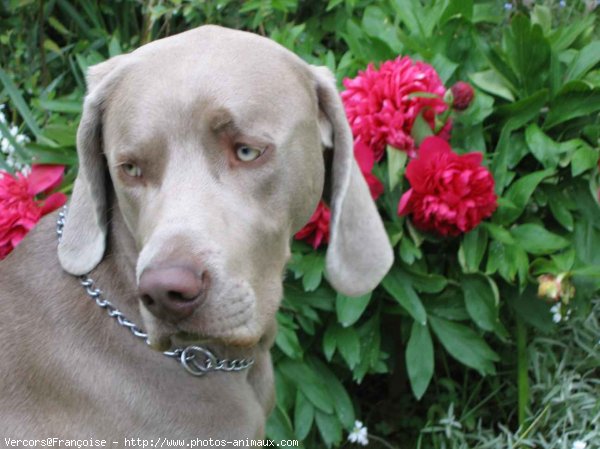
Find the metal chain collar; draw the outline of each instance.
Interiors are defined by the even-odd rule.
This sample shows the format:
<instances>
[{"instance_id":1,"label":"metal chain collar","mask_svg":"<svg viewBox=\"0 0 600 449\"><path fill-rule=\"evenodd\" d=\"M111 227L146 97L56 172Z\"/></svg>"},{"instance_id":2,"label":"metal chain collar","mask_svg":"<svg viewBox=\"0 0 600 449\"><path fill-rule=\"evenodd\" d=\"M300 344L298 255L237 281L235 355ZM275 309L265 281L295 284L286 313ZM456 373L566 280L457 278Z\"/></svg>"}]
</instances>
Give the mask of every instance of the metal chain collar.
<instances>
[{"instance_id":1,"label":"metal chain collar","mask_svg":"<svg viewBox=\"0 0 600 449\"><path fill-rule=\"evenodd\" d=\"M184 348L176 348L170 351L164 351L162 354L177 361L191 374L198 377L212 371L224 371L229 372L245 370L254 364L254 360L251 358L246 359L222 360L217 358L211 351L204 347L191 345ZM146 333L134 323L129 320L108 300L103 298L101 290L95 287L95 282L87 275L78 276L80 283L85 290L88 296L100 307L106 310L107 314L116 320L119 325L128 329L136 337L145 341L146 344L150 344ZM59 211L56 227L56 232L60 243L66 221L66 212L67 208L66 205L60 213Z\"/></svg>"}]
</instances>

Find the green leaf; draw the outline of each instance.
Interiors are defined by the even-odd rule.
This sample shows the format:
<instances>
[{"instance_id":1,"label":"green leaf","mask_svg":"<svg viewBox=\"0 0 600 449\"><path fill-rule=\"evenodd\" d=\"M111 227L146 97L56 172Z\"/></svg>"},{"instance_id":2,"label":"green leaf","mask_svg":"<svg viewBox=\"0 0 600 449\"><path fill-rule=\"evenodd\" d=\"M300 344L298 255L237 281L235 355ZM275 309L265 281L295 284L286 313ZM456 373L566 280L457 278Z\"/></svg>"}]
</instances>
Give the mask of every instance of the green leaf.
<instances>
[{"instance_id":1,"label":"green leaf","mask_svg":"<svg viewBox=\"0 0 600 449\"><path fill-rule=\"evenodd\" d=\"M19 90L5 71L0 66L0 81L4 86L15 107L19 112L22 118L30 130L36 137L36 139L40 140L41 134L41 130L37 124L37 123Z\"/></svg>"},{"instance_id":2,"label":"green leaf","mask_svg":"<svg viewBox=\"0 0 600 449\"><path fill-rule=\"evenodd\" d=\"M600 266L600 251L597 250L600 248L600 226L595 222L586 219L582 219L575 222L573 237L573 243L578 258L583 262L589 265L596 265Z\"/></svg>"},{"instance_id":3,"label":"green leaf","mask_svg":"<svg viewBox=\"0 0 600 449\"><path fill-rule=\"evenodd\" d=\"M342 327L336 323L331 323L327 328L323 338L323 349L327 359L330 361L336 348L351 369L353 369L360 360L360 342L358 334L355 328L351 327Z\"/></svg>"},{"instance_id":4,"label":"green leaf","mask_svg":"<svg viewBox=\"0 0 600 449\"><path fill-rule=\"evenodd\" d=\"M559 272L566 272L571 271L575 262L575 258L576 256L575 251L571 246L570 248L560 253L551 255L551 259L555 264Z\"/></svg>"},{"instance_id":5,"label":"green leaf","mask_svg":"<svg viewBox=\"0 0 600 449\"><path fill-rule=\"evenodd\" d=\"M295 439L296 437L292 428L291 420L285 411L278 406L276 406L268 419L266 426L266 434L268 438L274 441L289 440Z\"/></svg>"},{"instance_id":6,"label":"green leaf","mask_svg":"<svg viewBox=\"0 0 600 449\"><path fill-rule=\"evenodd\" d=\"M475 369L482 375L491 374L495 374L495 368L493 362L499 361L499 357L476 332L464 325L432 316L431 315L429 321L433 330L440 342L452 357L465 365Z\"/></svg>"},{"instance_id":7,"label":"green leaf","mask_svg":"<svg viewBox=\"0 0 600 449\"><path fill-rule=\"evenodd\" d=\"M510 88L513 93L517 93L517 78L511 67L507 63L504 58L500 49L493 47L489 47L486 43L481 45L490 66L497 72L498 76L502 77L506 86ZM482 36L480 39L485 40Z\"/></svg>"},{"instance_id":8,"label":"green leaf","mask_svg":"<svg viewBox=\"0 0 600 449\"><path fill-rule=\"evenodd\" d=\"M295 359L301 357L303 352L302 347L301 347L295 330L287 326L283 320L279 319L280 315L278 315L278 331L276 335L275 342L276 346L283 352L290 357Z\"/></svg>"},{"instance_id":9,"label":"green leaf","mask_svg":"<svg viewBox=\"0 0 600 449\"><path fill-rule=\"evenodd\" d=\"M333 401L327 388L322 382L318 375L305 364L303 362L289 359L284 359L277 366L280 372L303 393L314 406L326 413L333 413Z\"/></svg>"},{"instance_id":10,"label":"green leaf","mask_svg":"<svg viewBox=\"0 0 600 449\"><path fill-rule=\"evenodd\" d=\"M347 429L351 429L355 420L355 416L353 404L348 393L340 381L332 371L328 367L328 366L315 357L312 357L308 360L311 366L320 377L325 384L333 399L336 414L343 426Z\"/></svg>"},{"instance_id":11,"label":"green leaf","mask_svg":"<svg viewBox=\"0 0 600 449\"><path fill-rule=\"evenodd\" d=\"M529 96L516 102L501 106L496 109L496 114L500 119L505 120L506 125L511 132L524 126L539 117L548 99L549 93L547 89L542 89Z\"/></svg>"},{"instance_id":12,"label":"green leaf","mask_svg":"<svg viewBox=\"0 0 600 449\"><path fill-rule=\"evenodd\" d=\"M438 317L450 320L459 321L464 321L470 319L470 317L465 307L462 293L457 290L450 291L435 298L424 298L423 301L425 307L429 315L433 314Z\"/></svg>"},{"instance_id":13,"label":"green leaf","mask_svg":"<svg viewBox=\"0 0 600 449\"><path fill-rule=\"evenodd\" d=\"M302 277L302 283L305 291L310 292L315 291L321 283L325 265L325 259L322 254L315 252L316 253L300 254L294 254L291 262L289 263L288 268L294 272L296 278Z\"/></svg>"},{"instance_id":14,"label":"green leaf","mask_svg":"<svg viewBox=\"0 0 600 449\"><path fill-rule=\"evenodd\" d=\"M440 275L432 273L427 273L419 272L415 270L406 268L406 273L410 278L411 285L417 292L428 293L439 293L446 287L448 283L447 279Z\"/></svg>"},{"instance_id":15,"label":"green leaf","mask_svg":"<svg viewBox=\"0 0 600 449\"><path fill-rule=\"evenodd\" d=\"M494 214L494 221L506 226L514 222L523 212L531 196L540 182L546 178L555 174L554 170L549 169L542 171L534 172L522 177L513 183L504 196L514 207L509 209L499 210Z\"/></svg>"},{"instance_id":16,"label":"green leaf","mask_svg":"<svg viewBox=\"0 0 600 449\"><path fill-rule=\"evenodd\" d=\"M573 44L581 35L593 32L594 28L595 17L594 13L581 17L578 20L571 23L563 23L560 27L556 27L549 39L553 48L557 51L563 51Z\"/></svg>"},{"instance_id":17,"label":"green leaf","mask_svg":"<svg viewBox=\"0 0 600 449\"><path fill-rule=\"evenodd\" d=\"M445 85L455 72L459 65L449 59L441 53L436 53L431 61L431 65L435 68L441 80ZM440 97L436 95L437 99Z\"/></svg>"},{"instance_id":18,"label":"green leaf","mask_svg":"<svg viewBox=\"0 0 600 449\"><path fill-rule=\"evenodd\" d=\"M493 239L502 243L510 245L515 243L513 238L509 231L503 227L489 222L484 222L480 225L483 227L489 232L489 234Z\"/></svg>"},{"instance_id":19,"label":"green leaf","mask_svg":"<svg viewBox=\"0 0 600 449\"><path fill-rule=\"evenodd\" d=\"M404 234L401 223L399 222L393 222L385 221L384 226L392 247L395 247L402 238Z\"/></svg>"},{"instance_id":20,"label":"green leaf","mask_svg":"<svg viewBox=\"0 0 600 449\"><path fill-rule=\"evenodd\" d=\"M388 145L386 149L387 158L388 166L388 173L389 187L390 191L394 189L398 184L401 180L404 174L405 167L408 160L408 156L406 152L395 148Z\"/></svg>"},{"instance_id":21,"label":"green leaf","mask_svg":"<svg viewBox=\"0 0 600 449\"><path fill-rule=\"evenodd\" d=\"M496 145L495 156L491 167L493 176L496 183L495 189L497 194L501 195L509 181L508 170L508 166L509 156L512 150L511 147L511 136L515 126L514 123L509 120L502 128L498 142Z\"/></svg>"},{"instance_id":22,"label":"green leaf","mask_svg":"<svg viewBox=\"0 0 600 449\"><path fill-rule=\"evenodd\" d=\"M362 27L368 35L378 38L387 44L393 51L397 53L401 51L403 46L398 37L397 28L394 24L392 18L387 15L382 9L374 5L369 5L364 10L362 20Z\"/></svg>"},{"instance_id":23,"label":"green leaf","mask_svg":"<svg viewBox=\"0 0 600 449\"><path fill-rule=\"evenodd\" d=\"M480 134L482 143L478 143L467 146L470 148L485 148L485 142L483 142L483 131L482 124L486 118L490 116L494 111L494 98L480 91L477 91L471 104L468 109L460 113L459 123L464 124L466 129L464 131L467 139L471 139ZM467 147L466 144L462 146Z\"/></svg>"},{"instance_id":24,"label":"green leaf","mask_svg":"<svg viewBox=\"0 0 600 449\"><path fill-rule=\"evenodd\" d=\"M370 370L378 364L381 358L381 352L380 348L381 344L381 335L379 314L374 314L370 319L361 326L358 329L361 345L361 360L358 366L353 371L353 380L360 383L368 371Z\"/></svg>"},{"instance_id":25,"label":"green leaf","mask_svg":"<svg viewBox=\"0 0 600 449\"><path fill-rule=\"evenodd\" d=\"M519 246L529 253L537 255L549 254L569 246L570 242L566 239L556 234L550 232L541 226L536 224L528 223L511 229L514 238Z\"/></svg>"},{"instance_id":26,"label":"green leaf","mask_svg":"<svg viewBox=\"0 0 600 449\"><path fill-rule=\"evenodd\" d=\"M528 126L525 132L525 138L531 152L542 165L547 169L552 169L557 167L561 154L561 147L549 137L534 123Z\"/></svg>"},{"instance_id":27,"label":"green leaf","mask_svg":"<svg viewBox=\"0 0 600 449\"><path fill-rule=\"evenodd\" d=\"M331 447L332 445L336 445L340 443L342 438L342 428L338 419L333 413L324 413L320 410L316 410L315 419L320 434L327 447Z\"/></svg>"},{"instance_id":28,"label":"green leaf","mask_svg":"<svg viewBox=\"0 0 600 449\"><path fill-rule=\"evenodd\" d=\"M518 275L520 288L522 289L526 286L528 281L529 263L529 259L525 250L517 245L512 245L507 247L506 255L511 265L511 269L516 270L516 275ZM512 280L514 276L511 271L509 279Z\"/></svg>"},{"instance_id":29,"label":"green leaf","mask_svg":"<svg viewBox=\"0 0 600 449\"><path fill-rule=\"evenodd\" d=\"M598 163L599 155L598 150L592 148L586 144L579 147L575 152L572 159L571 164L571 171L573 177L577 176L586 171L592 169L596 167Z\"/></svg>"},{"instance_id":30,"label":"green leaf","mask_svg":"<svg viewBox=\"0 0 600 449\"><path fill-rule=\"evenodd\" d=\"M345 327L337 326L336 336L336 345L338 350L350 369L353 369L360 360L360 343L358 335L356 331L353 327Z\"/></svg>"},{"instance_id":31,"label":"green leaf","mask_svg":"<svg viewBox=\"0 0 600 449\"><path fill-rule=\"evenodd\" d=\"M530 150L525 140L524 132L517 132L512 135L510 141L510 149L509 154L507 160L508 168L512 169L518 166L524 157L530 154Z\"/></svg>"},{"instance_id":32,"label":"green leaf","mask_svg":"<svg viewBox=\"0 0 600 449\"><path fill-rule=\"evenodd\" d=\"M549 65L550 55L550 46L543 34L542 28L537 24L532 25L526 15L518 14L512 18L511 27L504 30L503 44L508 62L516 75L518 82L516 86L523 96L530 95L543 86Z\"/></svg>"},{"instance_id":33,"label":"green leaf","mask_svg":"<svg viewBox=\"0 0 600 449\"><path fill-rule=\"evenodd\" d=\"M552 23L552 13L548 7L537 4L535 5L531 14L531 20L533 24L538 24L542 29L545 35L550 31Z\"/></svg>"},{"instance_id":34,"label":"green leaf","mask_svg":"<svg viewBox=\"0 0 600 449\"><path fill-rule=\"evenodd\" d=\"M481 329L488 331L494 331L497 327L499 321L498 316L498 305L495 293L490 284L492 280L482 275L474 274L465 276L461 279L461 283L463 290L466 309L473 320Z\"/></svg>"},{"instance_id":35,"label":"green leaf","mask_svg":"<svg viewBox=\"0 0 600 449\"><path fill-rule=\"evenodd\" d=\"M600 40L594 40L578 52L578 55L570 65L565 76L566 81L583 77L587 72L600 62Z\"/></svg>"},{"instance_id":36,"label":"green leaf","mask_svg":"<svg viewBox=\"0 0 600 449\"><path fill-rule=\"evenodd\" d=\"M108 46L109 53L109 57L113 57L119 55L123 53L120 43L116 36L113 35L110 40Z\"/></svg>"},{"instance_id":37,"label":"green leaf","mask_svg":"<svg viewBox=\"0 0 600 449\"><path fill-rule=\"evenodd\" d=\"M421 259L422 255L421 251L413 242L409 237L401 238L399 252L400 250L400 256L403 261L409 265L410 265L417 259Z\"/></svg>"},{"instance_id":38,"label":"green leaf","mask_svg":"<svg viewBox=\"0 0 600 449\"><path fill-rule=\"evenodd\" d=\"M311 429L315 414L315 410L313 406L298 389L296 397L294 411L294 426L296 438L301 441L305 439Z\"/></svg>"},{"instance_id":39,"label":"green leaf","mask_svg":"<svg viewBox=\"0 0 600 449\"><path fill-rule=\"evenodd\" d=\"M413 321L411 333L407 346L405 356L408 375L413 393L417 399L421 399L425 392L432 378L434 370L434 352L431 337L427 326Z\"/></svg>"},{"instance_id":40,"label":"green leaf","mask_svg":"<svg viewBox=\"0 0 600 449\"><path fill-rule=\"evenodd\" d=\"M398 267L393 267L383 281L383 285L386 291L420 324L426 324L427 318L426 312L419 297L412 287L410 277Z\"/></svg>"},{"instance_id":41,"label":"green leaf","mask_svg":"<svg viewBox=\"0 0 600 449\"><path fill-rule=\"evenodd\" d=\"M600 278L600 266L584 266L586 267L582 267L571 270L571 274L574 276L578 276L591 277Z\"/></svg>"},{"instance_id":42,"label":"green leaf","mask_svg":"<svg viewBox=\"0 0 600 449\"><path fill-rule=\"evenodd\" d=\"M341 3L345 1L343 0L329 0L329 1L326 8L326 12L329 12Z\"/></svg>"},{"instance_id":43,"label":"green leaf","mask_svg":"<svg viewBox=\"0 0 600 449\"><path fill-rule=\"evenodd\" d=\"M335 308L336 293L326 284L322 285L313 292L306 292L298 286L287 282L284 286L284 300L295 306L297 308L302 308L303 306L314 307L314 308L326 311L333 311Z\"/></svg>"},{"instance_id":44,"label":"green leaf","mask_svg":"<svg viewBox=\"0 0 600 449\"><path fill-rule=\"evenodd\" d=\"M513 102L515 99L513 94L504 78L499 75L495 70L487 70L480 72L474 73L468 76L476 86L482 90L491 94L507 100Z\"/></svg>"},{"instance_id":45,"label":"green leaf","mask_svg":"<svg viewBox=\"0 0 600 449\"><path fill-rule=\"evenodd\" d=\"M280 374L278 366L276 364L275 369L275 384L276 402L283 410L287 410L293 407L297 389L294 384L290 381L284 376Z\"/></svg>"},{"instance_id":46,"label":"green leaf","mask_svg":"<svg viewBox=\"0 0 600 449\"><path fill-rule=\"evenodd\" d=\"M41 99L39 101L39 106L44 109L48 111L69 113L76 114L81 114L82 110L82 104L80 100L59 99L55 100Z\"/></svg>"},{"instance_id":47,"label":"green leaf","mask_svg":"<svg viewBox=\"0 0 600 449\"><path fill-rule=\"evenodd\" d=\"M359 297L349 297L339 294L337 295L336 302L336 310L338 322L344 327L350 326L356 322L360 318L367 307L373 294L371 292L367 294Z\"/></svg>"},{"instance_id":48,"label":"green leaf","mask_svg":"<svg viewBox=\"0 0 600 449\"><path fill-rule=\"evenodd\" d=\"M485 228L480 226L464 235L460 246L458 258L463 271L469 273L478 271L487 247L488 241L488 234Z\"/></svg>"},{"instance_id":49,"label":"green leaf","mask_svg":"<svg viewBox=\"0 0 600 449\"><path fill-rule=\"evenodd\" d=\"M323 351L325 356L328 361L331 361L336 349L337 340L336 339L336 331L337 325L332 322L327 328L324 333L322 342L323 346Z\"/></svg>"},{"instance_id":50,"label":"green leaf","mask_svg":"<svg viewBox=\"0 0 600 449\"><path fill-rule=\"evenodd\" d=\"M498 14L498 5L491 2L487 2L485 3L478 3L474 4L473 9L473 16L472 21L474 24L479 23L489 23L497 25L506 20L503 14ZM451 2L454 3L463 3L461 2Z\"/></svg>"},{"instance_id":51,"label":"green leaf","mask_svg":"<svg viewBox=\"0 0 600 449\"><path fill-rule=\"evenodd\" d=\"M404 24L411 34L416 35L423 35L423 29L421 21L423 8L420 3L416 3L410 0L393 0L392 4L398 17Z\"/></svg>"},{"instance_id":52,"label":"green leaf","mask_svg":"<svg viewBox=\"0 0 600 449\"><path fill-rule=\"evenodd\" d=\"M412 127L411 134L414 139L416 146L420 145L423 141L426 138L433 135L433 131L427 121L422 117L422 113L419 113L414 122Z\"/></svg>"},{"instance_id":53,"label":"green leaf","mask_svg":"<svg viewBox=\"0 0 600 449\"><path fill-rule=\"evenodd\" d=\"M550 306L544 301L537 297L536 291L533 287L529 287L521 294L515 290L509 290L505 296L507 304L527 323L544 332L551 332L556 329L552 319L552 315L549 310Z\"/></svg>"},{"instance_id":54,"label":"green leaf","mask_svg":"<svg viewBox=\"0 0 600 449\"><path fill-rule=\"evenodd\" d=\"M560 94L554 99L550 105L548 114L543 125L544 129L550 129L566 121L583 116L587 116L600 110L600 88L580 88L576 91L572 91Z\"/></svg>"},{"instance_id":55,"label":"green leaf","mask_svg":"<svg viewBox=\"0 0 600 449\"><path fill-rule=\"evenodd\" d=\"M453 19L461 17L470 22L473 17L473 8L474 10L473 0L464 0L460 1L449 1L442 15L439 20L440 26ZM434 6L438 7L437 5Z\"/></svg>"},{"instance_id":56,"label":"green leaf","mask_svg":"<svg viewBox=\"0 0 600 449\"><path fill-rule=\"evenodd\" d=\"M554 217L563 227L569 231L573 231L573 223L574 225L573 217L566 205L566 199L564 198L564 194L557 189L553 189L548 196L548 204L551 211Z\"/></svg>"}]
</instances>

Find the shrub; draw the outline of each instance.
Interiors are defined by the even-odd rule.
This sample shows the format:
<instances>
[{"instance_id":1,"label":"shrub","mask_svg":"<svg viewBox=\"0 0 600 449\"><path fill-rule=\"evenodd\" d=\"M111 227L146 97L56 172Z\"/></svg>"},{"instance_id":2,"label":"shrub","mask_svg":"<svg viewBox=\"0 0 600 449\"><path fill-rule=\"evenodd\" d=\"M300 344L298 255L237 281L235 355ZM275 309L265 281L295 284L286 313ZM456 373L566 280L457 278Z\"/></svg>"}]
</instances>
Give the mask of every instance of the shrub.
<instances>
[{"instance_id":1,"label":"shrub","mask_svg":"<svg viewBox=\"0 0 600 449\"><path fill-rule=\"evenodd\" d=\"M325 202L313 224L323 234L307 243L294 241L273 356L276 372L277 405L266 429L272 439L299 438L308 447L339 446L359 418L367 424L373 444L416 444L420 447L510 447L555 446L532 435L549 422L543 399L561 397L549 387L562 379L545 377L540 353L552 358L553 350L543 348L544 335L556 333L557 322L597 317L598 307L591 304L600 287L600 227L598 149L600 134L600 48L592 2L586 2L410 1L330 0L326 6L317 1L265 0L202 2L187 0L141 3L132 1L106 3L81 0L76 7L65 0L0 4L0 81L7 122L0 125L14 164L35 162L67 165L66 191L75 176L75 134L84 87L83 76L88 66L154 39L204 23L216 23L266 34L314 64L326 65L336 73L341 90L354 88L358 71L379 70L402 55L433 68L443 88L426 91L412 90L406 98L426 105L409 117L402 141L385 135L378 140L379 150L362 138L356 154L368 157L361 166L379 206L396 255L396 263L379 288L361 298L348 298L334 292L323 279L325 241L321 219L327 216ZM440 226L441 217L455 216L441 206L420 207L426 216L397 215L401 197L415 187L410 171L423 141L432 133L449 140L456 161L471 158L458 172L491 173L497 206L468 219L468 227L452 217L452 228ZM597 433L597 417L579 424L580 432ZM8 123L15 123L31 140L13 138ZM471 178L463 185L453 187L455 193L474 185ZM470 95L464 83L475 89L470 106L464 102ZM577 413L595 413L581 401ZM401 116L389 122L397 133ZM598 387L588 379L584 390ZM575 440L568 435L560 448Z\"/></svg>"}]
</instances>

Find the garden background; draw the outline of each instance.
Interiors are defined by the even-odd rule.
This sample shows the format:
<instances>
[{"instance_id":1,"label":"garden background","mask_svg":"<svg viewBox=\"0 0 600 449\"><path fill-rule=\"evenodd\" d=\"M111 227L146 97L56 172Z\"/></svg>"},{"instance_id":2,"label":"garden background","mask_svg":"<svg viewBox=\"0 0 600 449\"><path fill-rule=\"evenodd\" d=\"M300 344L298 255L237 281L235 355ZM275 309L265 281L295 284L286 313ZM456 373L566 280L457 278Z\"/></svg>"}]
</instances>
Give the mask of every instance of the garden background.
<instances>
[{"instance_id":1,"label":"garden background","mask_svg":"<svg viewBox=\"0 0 600 449\"><path fill-rule=\"evenodd\" d=\"M600 260L599 153L600 137L600 48L597 1L524 1L312 0L178 0L134 1L0 0L0 169L13 173L34 163L66 165L61 191L69 194L77 169L75 136L85 89L84 76L89 66L157 39L209 22L251 31L273 38L312 64L327 65L336 75L340 91L346 90L343 79L361 77L371 62L376 72L382 63L403 56L432 65L448 93L410 92L413 101L443 100L448 104L426 120L427 107L405 130L415 140L413 154L387 140L371 171L384 188L377 201L397 258L390 273L372 294L350 299L335 293L323 278L325 240L315 250L315 228L309 243L295 239L281 310L278 315L279 331L273 353L276 372L277 404L266 431L273 440L298 438L307 448L348 447L363 441L365 432L356 420L368 429L369 447L406 448L600 448ZM497 209L472 230L445 235L416 226L411 215L398 215L398 202L411 186L404 172L425 136L442 131L446 122L451 149L458 154L479 152L495 183ZM449 88L461 80L474 88L474 98L461 107Z\"/></svg>"}]
</instances>

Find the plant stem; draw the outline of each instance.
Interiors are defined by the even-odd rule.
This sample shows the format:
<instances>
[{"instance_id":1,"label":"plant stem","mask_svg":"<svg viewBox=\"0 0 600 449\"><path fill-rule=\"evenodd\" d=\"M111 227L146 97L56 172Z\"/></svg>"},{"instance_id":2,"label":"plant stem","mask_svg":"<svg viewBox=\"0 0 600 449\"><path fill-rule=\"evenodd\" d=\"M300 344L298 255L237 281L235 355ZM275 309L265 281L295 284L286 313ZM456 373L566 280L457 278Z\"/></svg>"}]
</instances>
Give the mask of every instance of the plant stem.
<instances>
[{"instance_id":1,"label":"plant stem","mask_svg":"<svg viewBox=\"0 0 600 449\"><path fill-rule=\"evenodd\" d=\"M372 434L368 434L368 438L369 438L380 443L390 449L395 449L397 448L386 441L386 440L381 437Z\"/></svg>"},{"instance_id":2,"label":"plant stem","mask_svg":"<svg viewBox=\"0 0 600 449\"><path fill-rule=\"evenodd\" d=\"M518 423L520 428L524 427L529 399L528 363L527 354L527 333L525 325L521 318L517 314L516 321L517 347L517 371L518 393Z\"/></svg>"}]
</instances>

